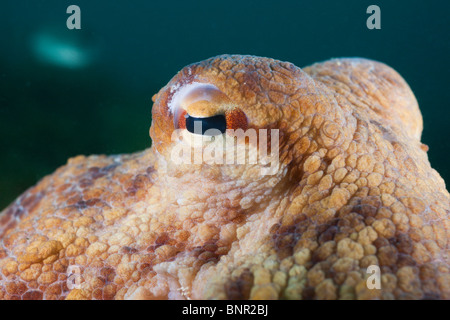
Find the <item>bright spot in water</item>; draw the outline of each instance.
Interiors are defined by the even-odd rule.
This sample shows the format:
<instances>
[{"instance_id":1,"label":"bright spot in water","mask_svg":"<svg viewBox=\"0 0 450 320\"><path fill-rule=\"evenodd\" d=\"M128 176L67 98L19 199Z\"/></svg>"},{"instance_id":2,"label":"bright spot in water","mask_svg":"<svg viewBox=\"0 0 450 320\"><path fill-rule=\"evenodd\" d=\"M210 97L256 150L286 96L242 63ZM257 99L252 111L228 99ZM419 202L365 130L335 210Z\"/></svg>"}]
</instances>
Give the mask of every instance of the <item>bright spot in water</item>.
<instances>
[{"instance_id":1,"label":"bright spot in water","mask_svg":"<svg viewBox=\"0 0 450 320\"><path fill-rule=\"evenodd\" d=\"M40 61L67 68L82 68L87 66L92 62L93 58L92 50L90 48L86 48L78 44L78 39L69 37L68 40L60 35L43 32L35 34L32 40L32 48L35 55Z\"/></svg>"}]
</instances>

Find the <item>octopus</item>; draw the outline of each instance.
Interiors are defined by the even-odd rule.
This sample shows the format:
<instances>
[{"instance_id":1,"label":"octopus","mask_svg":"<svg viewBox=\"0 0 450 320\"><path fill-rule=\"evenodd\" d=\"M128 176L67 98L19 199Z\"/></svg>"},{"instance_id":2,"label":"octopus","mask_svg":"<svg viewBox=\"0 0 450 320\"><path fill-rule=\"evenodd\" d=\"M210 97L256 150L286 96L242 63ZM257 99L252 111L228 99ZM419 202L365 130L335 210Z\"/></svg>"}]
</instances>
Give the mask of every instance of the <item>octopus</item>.
<instances>
[{"instance_id":1,"label":"octopus","mask_svg":"<svg viewBox=\"0 0 450 320\"><path fill-rule=\"evenodd\" d=\"M185 67L153 97L151 135L152 147L134 154L77 156L29 189L0 214L0 299L384 299L450 299L450 263L448 253L450 198L442 178L430 165L427 155L428 147L421 143L422 117L415 97L405 80L393 69L382 63L361 58L332 59L300 69L291 63L261 57L238 55L222 55ZM212 146L235 151L241 162L186 161ZM232 136L239 131L270 132L268 139ZM175 156L181 147L195 151L181 160ZM208 130L193 130L197 122ZM200 144L192 144L192 139L200 137ZM271 150L264 159L263 147ZM257 161L248 161L256 155Z\"/></svg>"}]
</instances>

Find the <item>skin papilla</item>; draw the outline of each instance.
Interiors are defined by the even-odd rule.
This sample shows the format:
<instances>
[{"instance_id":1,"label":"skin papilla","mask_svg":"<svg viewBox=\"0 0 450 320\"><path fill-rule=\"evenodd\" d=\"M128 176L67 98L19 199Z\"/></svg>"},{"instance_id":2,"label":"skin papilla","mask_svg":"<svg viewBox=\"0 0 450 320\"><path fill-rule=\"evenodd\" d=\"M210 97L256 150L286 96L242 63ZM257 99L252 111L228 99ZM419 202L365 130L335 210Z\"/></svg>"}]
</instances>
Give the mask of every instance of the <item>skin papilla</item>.
<instances>
[{"instance_id":1,"label":"skin papilla","mask_svg":"<svg viewBox=\"0 0 450 320\"><path fill-rule=\"evenodd\" d=\"M425 145L421 144L422 118L413 93L398 73L384 64L364 59L334 59L301 69L290 63L252 56L224 55L185 67L154 97L151 128L152 148L130 155L76 157L31 188L0 214L0 299L351 299L450 299L449 257L448 252L450 198L442 178L430 166ZM177 124L173 107L177 92L194 83L213 85L210 102L188 105L196 117L224 114L237 126L255 129L279 129L279 166L274 175L260 175L261 164L174 164L170 153L180 141L172 141L171 136ZM374 265L380 268L381 289L369 289L367 268Z\"/></svg>"}]
</instances>

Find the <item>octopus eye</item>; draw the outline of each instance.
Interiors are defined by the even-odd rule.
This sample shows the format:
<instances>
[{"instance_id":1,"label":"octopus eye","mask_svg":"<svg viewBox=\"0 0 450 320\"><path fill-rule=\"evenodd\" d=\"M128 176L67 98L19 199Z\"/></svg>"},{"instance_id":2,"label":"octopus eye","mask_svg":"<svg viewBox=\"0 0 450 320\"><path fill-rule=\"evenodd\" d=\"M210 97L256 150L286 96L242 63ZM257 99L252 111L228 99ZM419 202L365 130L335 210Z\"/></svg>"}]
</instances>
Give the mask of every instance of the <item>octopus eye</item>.
<instances>
[{"instance_id":1,"label":"octopus eye","mask_svg":"<svg viewBox=\"0 0 450 320\"><path fill-rule=\"evenodd\" d=\"M245 115L241 110L237 108L230 111L225 112L225 115L217 115L209 117L195 117L191 116L185 111L183 111L178 121L178 128L185 129L192 133L210 136L217 135L225 133L227 129L234 129L232 130L241 129L246 130L248 126L247 119ZM209 130L214 129L216 130Z\"/></svg>"},{"instance_id":2,"label":"octopus eye","mask_svg":"<svg viewBox=\"0 0 450 320\"><path fill-rule=\"evenodd\" d=\"M169 109L174 116L174 127L177 129L185 129L192 133L197 134L211 136L225 133L227 129L241 129L246 130L248 126L247 117L239 108L235 107L227 96L216 87L210 84L194 83L183 88L175 94L172 100L169 104Z\"/></svg>"},{"instance_id":3,"label":"octopus eye","mask_svg":"<svg viewBox=\"0 0 450 320\"><path fill-rule=\"evenodd\" d=\"M227 128L226 119L224 115L218 115L210 117L202 118L197 118L190 116L186 114L185 122L186 124L186 128L190 133L205 135L209 136L221 134L225 133ZM217 129L215 130L209 130L211 129ZM195 132L198 130L199 132ZM201 127L201 133L200 131Z\"/></svg>"}]
</instances>

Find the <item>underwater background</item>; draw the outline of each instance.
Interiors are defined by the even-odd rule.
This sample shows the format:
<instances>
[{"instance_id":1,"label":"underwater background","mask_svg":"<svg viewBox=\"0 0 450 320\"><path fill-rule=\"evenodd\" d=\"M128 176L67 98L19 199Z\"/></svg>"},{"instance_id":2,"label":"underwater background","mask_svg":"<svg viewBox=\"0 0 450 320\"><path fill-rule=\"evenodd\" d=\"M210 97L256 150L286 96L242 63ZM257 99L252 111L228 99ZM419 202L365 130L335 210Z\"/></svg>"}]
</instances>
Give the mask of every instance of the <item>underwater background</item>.
<instances>
[{"instance_id":1,"label":"underwater background","mask_svg":"<svg viewBox=\"0 0 450 320\"><path fill-rule=\"evenodd\" d=\"M44 176L50 173L76 155L129 153L148 148L151 144L148 132L151 122L151 97L185 65L224 53L265 56L291 62L300 67L335 57L364 57L384 62L399 72L414 91L424 118L423 142L430 147L428 154L432 167L438 171L446 182L450 184L449 151L450 89L449 85L450 63L450 2L434 0L424 1L381 1L377 0L331 1L163 1L1 0L0 8L0 210ZM69 5L78 5L81 10L81 30L68 30L66 22L70 15L65 11ZM366 11L371 4L381 8L381 29L369 30L365 23L370 16Z\"/></svg>"}]
</instances>

